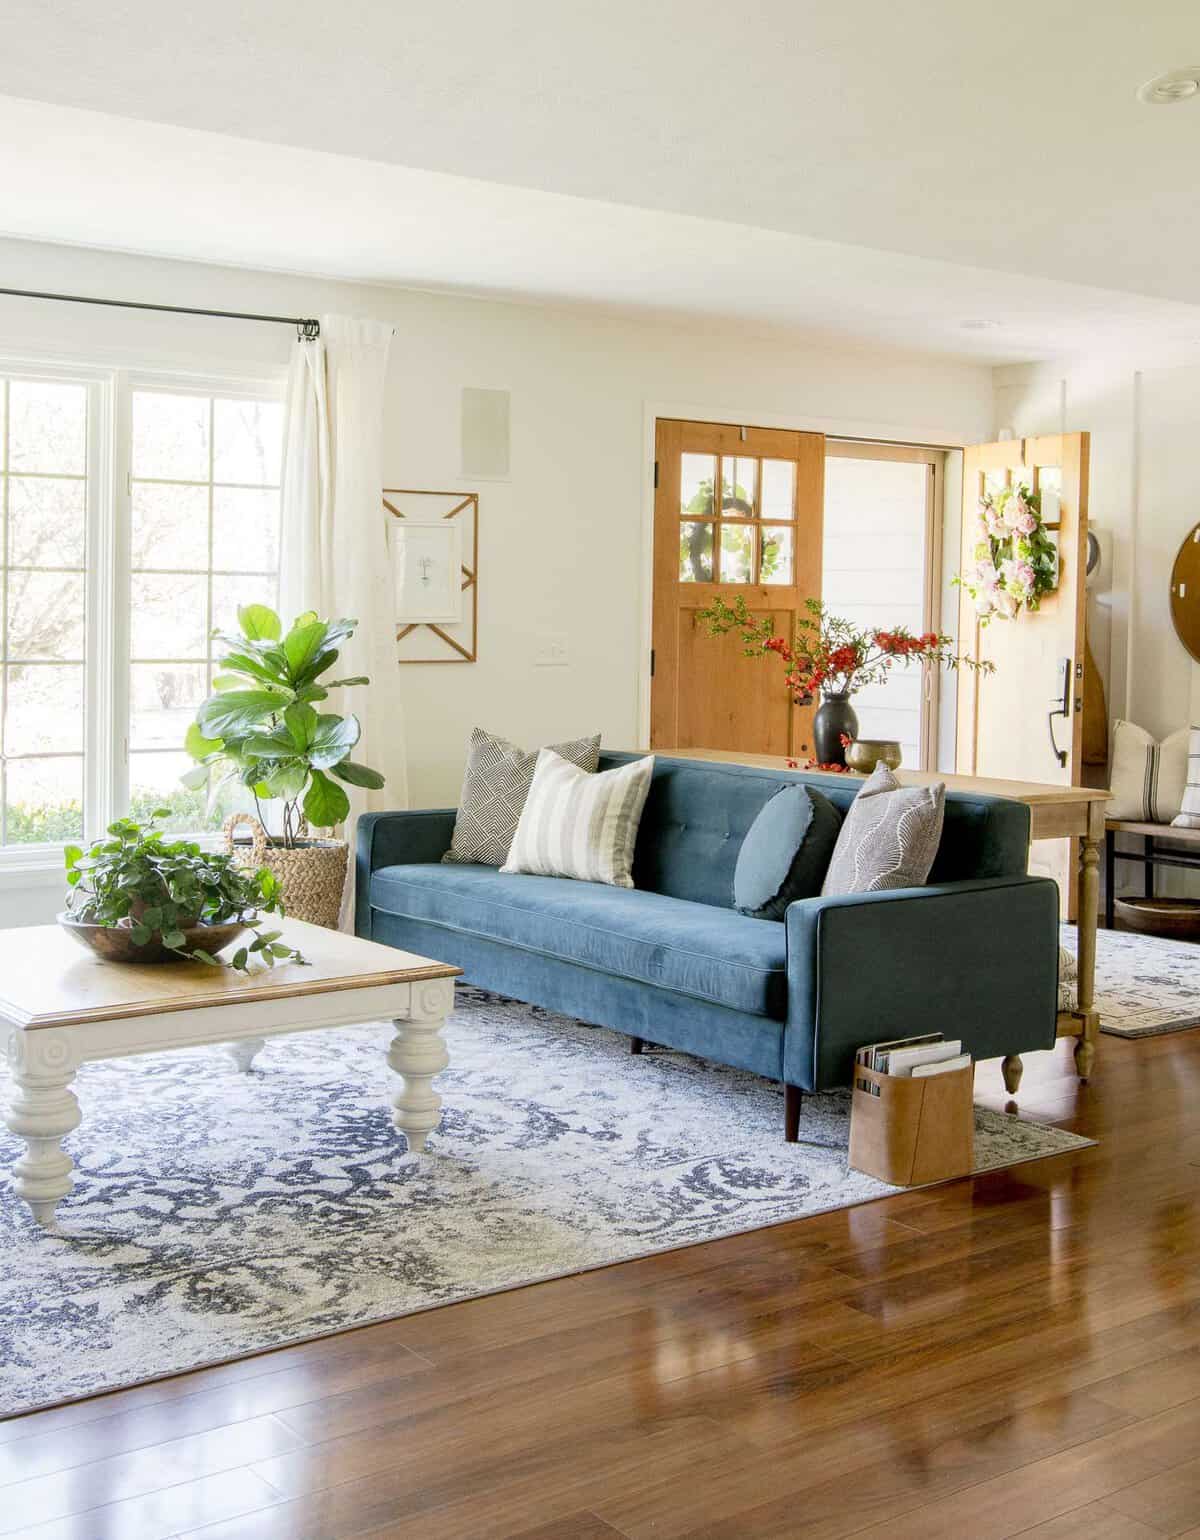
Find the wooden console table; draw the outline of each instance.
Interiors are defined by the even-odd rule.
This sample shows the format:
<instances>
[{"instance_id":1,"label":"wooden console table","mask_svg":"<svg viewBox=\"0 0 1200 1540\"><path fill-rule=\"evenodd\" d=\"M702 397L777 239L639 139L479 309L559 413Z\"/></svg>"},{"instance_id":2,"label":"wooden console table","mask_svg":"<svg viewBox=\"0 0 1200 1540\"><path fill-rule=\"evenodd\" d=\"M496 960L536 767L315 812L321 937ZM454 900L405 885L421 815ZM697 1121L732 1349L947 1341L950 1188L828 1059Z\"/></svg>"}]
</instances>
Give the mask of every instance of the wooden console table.
<instances>
[{"instance_id":1,"label":"wooden console table","mask_svg":"<svg viewBox=\"0 0 1200 1540\"><path fill-rule=\"evenodd\" d=\"M1099 1016L1094 1004L1095 954L1099 907L1099 864L1105 836L1105 809L1110 793L1104 789L1005 780L956 774L899 769L897 776L903 785L921 785L944 782L948 790L992 795L1026 803L1031 813L1031 840L1078 839L1078 887L1077 902L1078 976L1076 1009L1058 1014L1058 1035L1077 1038L1073 1054L1079 1077L1088 1080L1094 1063L1099 1032ZM711 750L661 750L672 757L741 764L781 770L790 766L784 757Z\"/></svg>"}]
</instances>

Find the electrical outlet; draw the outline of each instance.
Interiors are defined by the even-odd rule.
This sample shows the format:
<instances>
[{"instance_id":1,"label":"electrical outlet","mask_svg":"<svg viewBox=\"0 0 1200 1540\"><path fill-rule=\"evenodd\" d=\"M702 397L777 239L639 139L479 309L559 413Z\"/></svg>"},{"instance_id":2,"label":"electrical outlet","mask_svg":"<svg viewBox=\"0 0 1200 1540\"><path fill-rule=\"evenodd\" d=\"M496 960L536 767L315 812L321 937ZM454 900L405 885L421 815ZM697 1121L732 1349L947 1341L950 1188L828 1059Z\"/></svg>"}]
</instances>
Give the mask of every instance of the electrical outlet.
<instances>
[{"instance_id":1,"label":"electrical outlet","mask_svg":"<svg viewBox=\"0 0 1200 1540\"><path fill-rule=\"evenodd\" d=\"M545 634L539 641L535 652L534 665L540 667L568 667L569 658L568 636L564 633Z\"/></svg>"}]
</instances>

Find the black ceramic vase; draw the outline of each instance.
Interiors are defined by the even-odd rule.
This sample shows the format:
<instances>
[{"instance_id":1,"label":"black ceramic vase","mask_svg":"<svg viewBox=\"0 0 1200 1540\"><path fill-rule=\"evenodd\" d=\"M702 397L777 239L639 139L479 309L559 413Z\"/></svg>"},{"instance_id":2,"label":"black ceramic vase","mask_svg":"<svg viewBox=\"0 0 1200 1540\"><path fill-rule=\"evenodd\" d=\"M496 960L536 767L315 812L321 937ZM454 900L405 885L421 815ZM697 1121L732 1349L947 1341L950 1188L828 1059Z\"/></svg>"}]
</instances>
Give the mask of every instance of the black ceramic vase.
<instances>
[{"instance_id":1,"label":"black ceramic vase","mask_svg":"<svg viewBox=\"0 0 1200 1540\"><path fill-rule=\"evenodd\" d=\"M815 758L819 764L845 764L845 749L841 740L843 734L852 740L858 734L858 721L848 693L824 695L822 701L814 716L813 725Z\"/></svg>"}]
</instances>

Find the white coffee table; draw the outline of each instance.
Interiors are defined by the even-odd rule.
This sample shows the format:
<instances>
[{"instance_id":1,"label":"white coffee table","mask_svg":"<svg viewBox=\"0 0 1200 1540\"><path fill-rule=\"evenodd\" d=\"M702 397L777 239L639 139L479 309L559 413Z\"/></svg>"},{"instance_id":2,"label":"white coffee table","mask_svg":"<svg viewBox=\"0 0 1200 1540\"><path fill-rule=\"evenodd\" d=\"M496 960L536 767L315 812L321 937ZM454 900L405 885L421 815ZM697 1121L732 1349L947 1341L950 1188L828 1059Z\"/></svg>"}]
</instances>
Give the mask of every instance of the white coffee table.
<instances>
[{"instance_id":1,"label":"white coffee table","mask_svg":"<svg viewBox=\"0 0 1200 1540\"><path fill-rule=\"evenodd\" d=\"M73 1162L60 1143L83 1117L71 1084L83 1062L216 1043L224 1045L237 1068L245 1073L267 1037L389 1018L396 1028L387 1059L403 1082L392 1100L393 1122L416 1153L439 1122L441 1099L430 1082L450 1062L440 1032L453 1004L453 981L459 969L379 944L287 919L282 938L302 952L310 966L285 962L250 977L197 963L146 965L114 964L95 957L55 925L0 930L0 1045L5 1038L12 1085L3 1120L26 1145L13 1170L13 1187L43 1226L53 1228L56 1205L72 1190Z\"/></svg>"}]
</instances>

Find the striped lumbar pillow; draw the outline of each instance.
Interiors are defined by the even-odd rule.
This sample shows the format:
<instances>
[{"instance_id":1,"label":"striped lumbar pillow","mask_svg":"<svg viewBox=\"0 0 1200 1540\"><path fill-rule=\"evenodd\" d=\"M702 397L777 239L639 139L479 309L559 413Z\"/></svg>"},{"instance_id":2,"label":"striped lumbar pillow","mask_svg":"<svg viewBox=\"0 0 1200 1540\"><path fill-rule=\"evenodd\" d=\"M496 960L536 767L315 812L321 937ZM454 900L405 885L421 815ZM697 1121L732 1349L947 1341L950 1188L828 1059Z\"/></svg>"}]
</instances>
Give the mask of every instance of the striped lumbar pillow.
<instances>
[{"instance_id":1,"label":"striped lumbar pillow","mask_svg":"<svg viewBox=\"0 0 1200 1540\"><path fill-rule=\"evenodd\" d=\"M1180 729L1159 742L1137 724L1118 719L1113 724L1109 774L1110 796L1106 812L1110 819L1167 824L1180 811L1187 777L1188 728Z\"/></svg>"},{"instance_id":2,"label":"striped lumbar pillow","mask_svg":"<svg viewBox=\"0 0 1200 1540\"><path fill-rule=\"evenodd\" d=\"M503 872L572 878L628 888L633 888L632 869L637 832L653 772L654 760L652 755L603 773L589 773L570 763L552 749L540 750L536 769Z\"/></svg>"},{"instance_id":3,"label":"striped lumbar pillow","mask_svg":"<svg viewBox=\"0 0 1200 1540\"><path fill-rule=\"evenodd\" d=\"M1187 828L1200 828L1200 727L1192 726L1190 732L1186 787L1183 793L1181 811L1172 820L1172 826Z\"/></svg>"}]
</instances>

